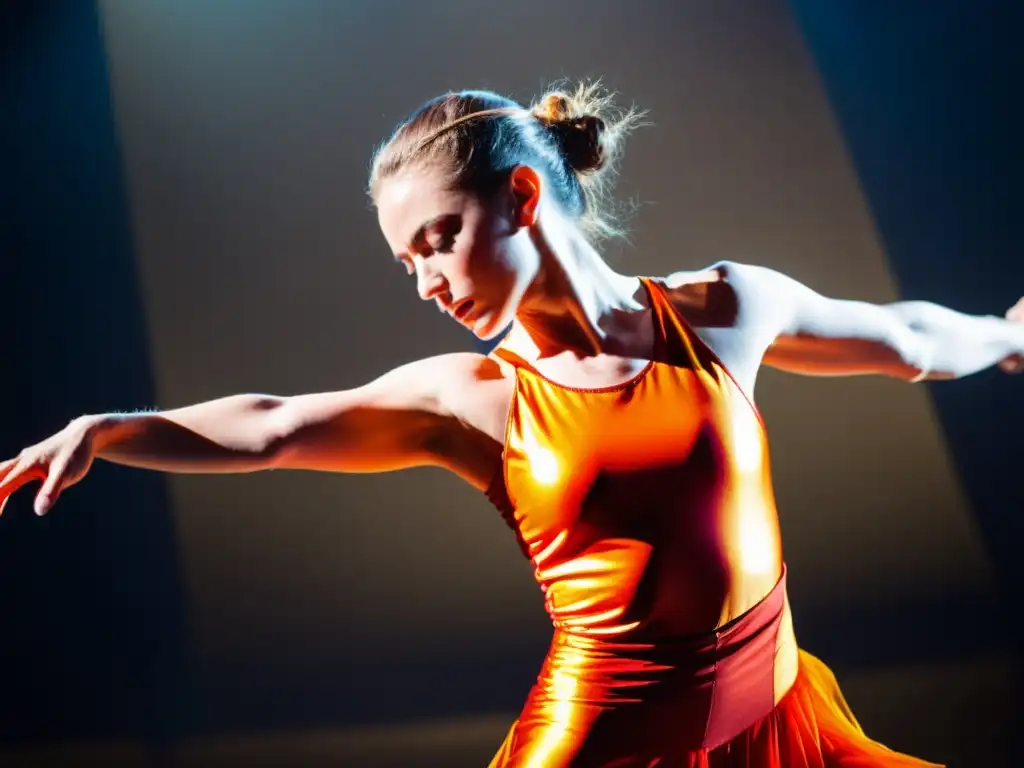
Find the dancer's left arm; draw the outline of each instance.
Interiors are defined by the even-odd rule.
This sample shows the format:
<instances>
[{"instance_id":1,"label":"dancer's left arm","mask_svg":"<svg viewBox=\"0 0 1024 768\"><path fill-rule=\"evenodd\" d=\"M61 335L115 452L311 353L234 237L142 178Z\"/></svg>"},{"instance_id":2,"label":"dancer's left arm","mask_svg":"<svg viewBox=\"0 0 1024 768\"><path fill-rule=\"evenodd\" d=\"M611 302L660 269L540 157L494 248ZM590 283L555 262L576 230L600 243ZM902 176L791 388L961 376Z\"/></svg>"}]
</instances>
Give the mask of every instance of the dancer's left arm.
<instances>
[{"instance_id":1,"label":"dancer's left arm","mask_svg":"<svg viewBox=\"0 0 1024 768\"><path fill-rule=\"evenodd\" d=\"M970 315L927 301L904 301L882 304L826 297L793 279L769 268L726 263L718 267L726 281L733 285L739 300L739 322L757 335L767 334L763 363L779 369L807 375L830 376L880 374L911 381L952 379L964 377L998 365L1008 373L1024 371L1024 298L1002 317Z\"/></svg>"}]
</instances>

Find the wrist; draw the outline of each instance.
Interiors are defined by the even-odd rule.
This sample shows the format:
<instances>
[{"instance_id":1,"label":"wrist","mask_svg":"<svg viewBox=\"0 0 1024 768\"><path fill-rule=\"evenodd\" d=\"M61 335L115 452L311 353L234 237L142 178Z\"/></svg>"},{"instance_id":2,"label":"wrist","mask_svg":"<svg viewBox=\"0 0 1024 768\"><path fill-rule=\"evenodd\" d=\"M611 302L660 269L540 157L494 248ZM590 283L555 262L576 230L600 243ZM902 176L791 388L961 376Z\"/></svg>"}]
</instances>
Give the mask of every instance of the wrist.
<instances>
[{"instance_id":1,"label":"wrist","mask_svg":"<svg viewBox=\"0 0 1024 768\"><path fill-rule=\"evenodd\" d=\"M123 414L98 414L81 416L73 421L72 425L83 432L87 440L92 444L94 453L98 453L106 447L117 441L124 430L127 419Z\"/></svg>"},{"instance_id":2,"label":"wrist","mask_svg":"<svg viewBox=\"0 0 1024 768\"><path fill-rule=\"evenodd\" d=\"M1024 322L1014 321L1005 321L1008 327L1009 344L1011 348L1011 355L1020 356L1024 356Z\"/></svg>"}]
</instances>

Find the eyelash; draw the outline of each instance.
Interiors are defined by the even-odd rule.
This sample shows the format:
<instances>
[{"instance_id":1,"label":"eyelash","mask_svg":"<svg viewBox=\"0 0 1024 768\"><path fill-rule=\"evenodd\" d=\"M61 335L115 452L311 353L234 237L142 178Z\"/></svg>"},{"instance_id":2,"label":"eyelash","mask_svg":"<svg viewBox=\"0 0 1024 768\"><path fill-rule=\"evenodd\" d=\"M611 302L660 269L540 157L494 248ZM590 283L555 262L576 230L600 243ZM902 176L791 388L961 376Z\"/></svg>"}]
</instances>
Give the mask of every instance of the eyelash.
<instances>
[{"instance_id":1,"label":"eyelash","mask_svg":"<svg viewBox=\"0 0 1024 768\"><path fill-rule=\"evenodd\" d=\"M431 249L436 252L447 253L453 247L455 240L455 236L446 234L440 237L440 241L437 247Z\"/></svg>"},{"instance_id":2,"label":"eyelash","mask_svg":"<svg viewBox=\"0 0 1024 768\"><path fill-rule=\"evenodd\" d=\"M448 253L454 245L456 237L455 235L443 235L437 247L431 247L430 250L435 253ZM401 261L400 264L405 270L407 275L413 275L416 271L411 261Z\"/></svg>"}]
</instances>

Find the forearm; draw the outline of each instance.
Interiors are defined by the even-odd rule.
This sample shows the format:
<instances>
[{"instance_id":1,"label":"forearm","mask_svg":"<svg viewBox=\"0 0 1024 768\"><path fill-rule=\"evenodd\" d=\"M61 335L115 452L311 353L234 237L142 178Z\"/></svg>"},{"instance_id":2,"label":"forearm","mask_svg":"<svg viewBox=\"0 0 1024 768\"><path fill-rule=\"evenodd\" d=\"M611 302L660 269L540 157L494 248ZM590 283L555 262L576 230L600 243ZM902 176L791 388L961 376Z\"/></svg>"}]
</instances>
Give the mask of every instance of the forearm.
<instances>
[{"instance_id":1,"label":"forearm","mask_svg":"<svg viewBox=\"0 0 1024 768\"><path fill-rule=\"evenodd\" d=\"M284 401L278 398L256 395L235 395L178 409L159 412L126 414L107 414L83 417L93 436L96 457L118 464L167 472L188 473L235 473L256 471L270 467L281 436L276 424L275 413Z\"/></svg>"},{"instance_id":2,"label":"forearm","mask_svg":"<svg viewBox=\"0 0 1024 768\"><path fill-rule=\"evenodd\" d=\"M949 379L965 377L994 366L1012 356L1024 353L1024 324L1013 322L994 316L977 316L967 315L930 302L899 302L889 306L915 335L920 345L914 361L925 379Z\"/></svg>"}]
</instances>

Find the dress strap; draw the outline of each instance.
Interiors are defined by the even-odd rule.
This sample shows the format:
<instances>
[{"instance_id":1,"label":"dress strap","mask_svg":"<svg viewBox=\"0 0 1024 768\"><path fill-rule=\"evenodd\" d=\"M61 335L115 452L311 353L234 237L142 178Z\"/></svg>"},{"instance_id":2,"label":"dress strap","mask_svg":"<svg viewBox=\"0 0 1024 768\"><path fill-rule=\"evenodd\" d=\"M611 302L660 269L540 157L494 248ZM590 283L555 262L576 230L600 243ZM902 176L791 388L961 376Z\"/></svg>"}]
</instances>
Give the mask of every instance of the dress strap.
<instances>
[{"instance_id":1,"label":"dress strap","mask_svg":"<svg viewBox=\"0 0 1024 768\"><path fill-rule=\"evenodd\" d=\"M522 368L528 370L532 370L532 366L527 361L517 354L504 346L507 335L499 344L492 349L491 354L513 366L517 371Z\"/></svg>"},{"instance_id":2,"label":"dress strap","mask_svg":"<svg viewBox=\"0 0 1024 768\"><path fill-rule=\"evenodd\" d=\"M667 363L706 370L713 366L716 361L714 354L698 336L673 303L664 284L658 280L646 277L639 278L647 291L654 319L655 337L655 359Z\"/></svg>"}]
</instances>

